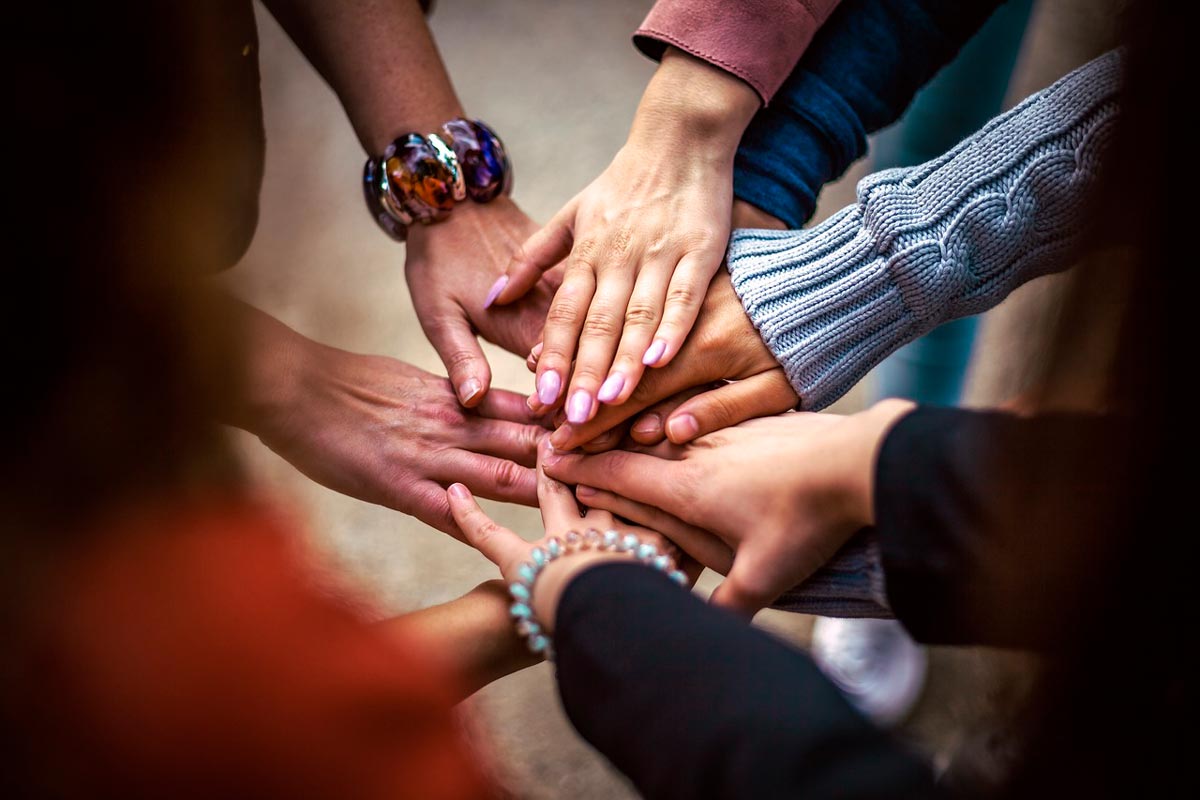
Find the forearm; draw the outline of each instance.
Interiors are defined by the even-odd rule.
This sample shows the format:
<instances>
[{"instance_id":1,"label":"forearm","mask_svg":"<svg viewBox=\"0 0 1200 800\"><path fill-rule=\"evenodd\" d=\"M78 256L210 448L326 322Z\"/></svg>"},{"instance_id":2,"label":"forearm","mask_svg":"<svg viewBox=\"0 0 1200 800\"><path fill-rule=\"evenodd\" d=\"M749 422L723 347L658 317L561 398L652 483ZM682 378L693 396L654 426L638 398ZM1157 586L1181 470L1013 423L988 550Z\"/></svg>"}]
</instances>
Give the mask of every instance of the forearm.
<instances>
[{"instance_id":1,"label":"forearm","mask_svg":"<svg viewBox=\"0 0 1200 800\"><path fill-rule=\"evenodd\" d=\"M820 190L866 152L866 136L898 120L919 88L956 54L999 4L998 0L845 0L818 33L809 49L778 92L771 106L761 111L749 127L739 149L735 165L735 195L797 228L811 217Z\"/></svg>"},{"instance_id":2,"label":"forearm","mask_svg":"<svg viewBox=\"0 0 1200 800\"><path fill-rule=\"evenodd\" d=\"M987 310L1022 283L1047 272L1065 269L1089 232L1087 199L1099 182L1102 158L1112 138L1119 109L1121 59L1116 51L1091 62L992 122L944 156L908 170L888 170L865 178L858 186L858 202L811 229L788 232L739 231L732 238L728 259L733 284L764 341L785 370L805 409L818 410L834 401L891 352L947 320Z\"/></svg>"},{"instance_id":3,"label":"forearm","mask_svg":"<svg viewBox=\"0 0 1200 800\"><path fill-rule=\"evenodd\" d=\"M358 0L330 3L313 0L264 0L268 8L339 97L366 153L379 154L396 136L409 131L427 132L434 130L444 122L464 113L424 18L421 6L416 0Z\"/></svg>"},{"instance_id":4,"label":"forearm","mask_svg":"<svg viewBox=\"0 0 1200 800\"><path fill-rule=\"evenodd\" d=\"M494 580L482 584L461 598L404 615L382 623L385 630L393 629L419 641L446 670L459 677L458 687L466 697L499 678L540 662L541 658L531 654L514 631L507 609L511 601L502 581Z\"/></svg>"},{"instance_id":5,"label":"forearm","mask_svg":"<svg viewBox=\"0 0 1200 800\"><path fill-rule=\"evenodd\" d=\"M860 796L926 796L931 790L931 777L922 765L893 746L886 735L857 715L808 658L729 613L709 606L652 571L635 565L607 565L580 573L569 585L558 607L556 642L560 690L567 713L580 732L634 782L643 796L651 798L830 797L850 784L858 788Z\"/></svg>"}]
</instances>

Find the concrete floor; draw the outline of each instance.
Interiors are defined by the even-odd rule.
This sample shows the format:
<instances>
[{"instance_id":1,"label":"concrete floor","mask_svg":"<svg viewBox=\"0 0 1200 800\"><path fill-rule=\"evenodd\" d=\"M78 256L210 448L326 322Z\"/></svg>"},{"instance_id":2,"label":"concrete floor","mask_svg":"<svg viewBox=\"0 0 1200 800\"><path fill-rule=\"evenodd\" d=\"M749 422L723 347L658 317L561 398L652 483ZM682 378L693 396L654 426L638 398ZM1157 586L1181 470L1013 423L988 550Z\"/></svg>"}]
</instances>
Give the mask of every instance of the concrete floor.
<instances>
[{"instance_id":1,"label":"concrete floor","mask_svg":"<svg viewBox=\"0 0 1200 800\"><path fill-rule=\"evenodd\" d=\"M228 279L237 293L310 337L345 349L390 355L442 374L442 366L418 327L403 279L403 249L382 236L362 209L358 180L363 154L337 102L270 17L259 9L262 73L268 145L261 223L252 249ZM652 65L635 52L628 38L651 4L650 0L610 0L594 3L517 0L495 3L442 0L432 18L432 26L467 112L487 120L502 133L517 169L515 200L536 219L544 220L603 169L621 143ZM291 499L310 522L314 544L387 613L398 613L451 599L496 573L490 564L469 548L403 515L342 496L311 483L252 438L244 435L239 442L253 473L276 494ZM635 796L627 783L575 735L561 713L547 665L500 680L468 701L492 745L505 784L521 798L618 798ZM926 700L904 731L943 764L953 754L988 739L1000 710L1011 709L1019 699L1022 669L984 650L935 650ZM527 392L532 384L521 360L492 348L489 352L497 386ZM812 622L807 618L765 611L759 622L803 645ZM504 525L529 533L539 529L536 511L491 503L487 506ZM823 195L820 217L850 201L861 166ZM866 393L860 389L838 404L840 411L856 410ZM709 575L700 586L706 592L716 583Z\"/></svg>"}]
</instances>

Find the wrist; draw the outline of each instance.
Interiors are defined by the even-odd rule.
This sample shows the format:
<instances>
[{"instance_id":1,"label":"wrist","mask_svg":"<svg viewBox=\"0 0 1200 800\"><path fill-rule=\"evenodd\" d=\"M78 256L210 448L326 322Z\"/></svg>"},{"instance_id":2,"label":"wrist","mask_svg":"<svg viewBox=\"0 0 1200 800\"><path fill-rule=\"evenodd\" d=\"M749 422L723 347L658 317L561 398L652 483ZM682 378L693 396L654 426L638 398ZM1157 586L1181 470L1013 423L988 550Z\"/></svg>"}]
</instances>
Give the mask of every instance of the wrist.
<instances>
[{"instance_id":1,"label":"wrist","mask_svg":"<svg viewBox=\"0 0 1200 800\"><path fill-rule=\"evenodd\" d=\"M632 561L632 556L627 553L600 551L582 551L553 561L544 568L536 584L532 599L532 607L536 616L548 633L553 634L556 629L556 616L558 605L563 593L573 580L586 570L599 564L620 561Z\"/></svg>"},{"instance_id":2,"label":"wrist","mask_svg":"<svg viewBox=\"0 0 1200 800\"><path fill-rule=\"evenodd\" d=\"M789 227L780 219L744 200L735 198L732 208L732 228L743 228L785 230Z\"/></svg>"},{"instance_id":3,"label":"wrist","mask_svg":"<svg viewBox=\"0 0 1200 800\"><path fill-rule=\"evenodd\" d=\"M855 445L851 450L853 454L853 463L848 481L850 493L848 500L857 527L873 525L875 521L874 506L875 475L878 456L884 442L893 427L906 415L916 408L916 404L908 400L892 398L879 401L867 409L853 416L856 428Z\"/></svg>"},{"instance_id":4,"label":"wrist","mask_svg":"<svg viewBox=\"0 0 1200 800\"><path fill-rule=\"evenodd\" d=\"M305 371L311 368L318 345L262 311L238 302L243 311L243 325L246 347L244 351L242 393L227 422L258 435L289 417L296 399L302 392Z\"/></svg>"},{"instance_id":5,"label":"wrist","mask_svg":"<svg viewBox=\"0 0 1200 800\"><path fill-rule=\"evenodd\" d=\"M685 146L685 150L675 150L690 155L731 161L743 134L761 104L758 94L744 81L705 61L673 48L668 48L639 105L629 137L630 143L661 148L663 144Z\"/></svg>"}]
</instances>

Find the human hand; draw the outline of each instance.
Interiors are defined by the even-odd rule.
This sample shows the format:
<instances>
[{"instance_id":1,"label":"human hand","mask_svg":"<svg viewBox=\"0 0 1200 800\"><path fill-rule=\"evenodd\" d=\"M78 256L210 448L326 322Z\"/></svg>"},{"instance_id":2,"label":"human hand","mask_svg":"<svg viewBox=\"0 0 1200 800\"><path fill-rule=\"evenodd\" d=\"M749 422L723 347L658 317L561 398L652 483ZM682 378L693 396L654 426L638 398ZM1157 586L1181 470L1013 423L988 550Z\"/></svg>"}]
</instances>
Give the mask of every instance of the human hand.
<instances>
[{"instance_id":1,"label":"human hand","mask_svg":"<svg viewBox=\"0 0 1200 800\"><path fill-rule=\"evenodd\" d=\"M661 441L664 434L674 443L684 443L696 437L754 417L775 414L795 407L798 400L784 373L747 316L724 269L715 276L709 286L696 326L671 364L647 374L622 406L607 406L584 424L565 423L550 438L556 449L569 450L587 443L641 412L650 409L632 425L631 436L645 445ZM530 398L535 414L547 411L536 395ZM698 393L688 391L722 381L719 387Z\"/></svg>"},{"instance_id":2,"label":"human hand","mask_svg":"<svg viewBox=\"0 0 1200 800\"><path fill-rule=\"evenodd\" d=\"M453 484L446 493L453 515L468 542L499 567L506 583L519 581L518 569L522 563L530 561L533 548L545 545L552 538L564 538L571 530L582 533L591 528L601 531L615 530L620 534L632 533L644 542L653 543L664 553L672 557L693 583L699 575L699 565L690 561L683 561L680 550L655 531L621 522L605 511L593 509L582 514L569 488L550 477L538 468L538 495L545 535L536 541L528 541L491 520L475 501L468 489L461 484ZM575 576L585 569L600 562L629 560L633 557L627 553L597 550L585 550L551 561L539 575L531 602L538 620L547 631L553 631L555 615L561 593ZM542 445L543 459L550 453L550 447Z\"/></svg>"},{"instance_id":3,"label":"human hand","mask_svg":"<svg viewBox=\"0 0 1200 800\"><path fill-rule=\"evenodd\" d=\"M432 225L412 225L407 236L405 273L421 328L441 357L460 402L466 407L478 407L490 388L491 370L477 339L477 334L513 353L525 355L540 338L551 300L561 281L561 269L550 270L517 302L488 310L485 296L501 274L512 253L538 227L508 197L499 197L487 204L461 203L446 220Z\"/></svg>"},{"instance_id":4,"label":"human hand","mask_svg":"<svg viewBox=\"0 0 1200 800\"><path fill-rule=\"evenodd\" d=\"M733 160L742 132L759 106L759 96L744 81L691 56L670 49L643 96L627 142L607 169L521 247L507 269L508 281L495 299L498 307L525 295L547 269L567 257L562 285L556 294L546 322L536 384L541 403L549 406L565 399L567 418L582 425L598 411L598 403L621 404L631 396L646 368L670 364L694 324L710 280L722 263L730 232ZM561 392L569 376L569 390Z\"/></svg>"},{"instance_id":5,"label":"human hand","mask_svg":"<svg viewBox=\"0 0 1200 800\"><path fill-rule=\"evenodd\" d=\"M353 354L308 340L266 315L246 307L250 319L246 402L230 421L259 436L264 443L313 480L339 492L407 513L438 529L460 538L442 487L461 480L486 497L532 505L536 502L535 460L537 443L546 431L534 423L521 395L498 390L490 393L472 411L461 408L448 381L391 358Z\"/></svg>"},{"instance_id":6,"label":"human hand","mask_svg":"<svg viewBox=\"0 0 1200 800\"><path fill-rule=\"evenodd\" d=\"M840 549L855 531L873 523L874 462L888 430L914 406L906 401L888 400L852 416L797 412L748 422L700 438L685 447L664 444L644 452L614 451L596 455L553 454L543 461L543 470L560 481L577 485L577 498L590 508L601 508L638 523L655 525L698 561L729 575L713 594L713 601L752 614L810 576ZM703 539L704 532L711 532L728 548L724 553Z\"/></svg>"}]
</instances>

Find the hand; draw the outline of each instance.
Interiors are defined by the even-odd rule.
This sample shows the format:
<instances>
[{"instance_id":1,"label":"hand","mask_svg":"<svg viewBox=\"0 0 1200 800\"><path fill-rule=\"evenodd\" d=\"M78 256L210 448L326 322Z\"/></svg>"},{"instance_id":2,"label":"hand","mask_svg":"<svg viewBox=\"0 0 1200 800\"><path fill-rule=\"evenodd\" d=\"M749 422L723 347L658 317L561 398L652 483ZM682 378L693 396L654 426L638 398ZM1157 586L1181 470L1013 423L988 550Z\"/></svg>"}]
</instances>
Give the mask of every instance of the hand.
<instances>
[{"instance_id":1,"label":"hand","mask_svg":"<svg viewBox=\"0 0 1200 800\"><path fill-rule=\"evenodd\" d=\"M547 317L536 383L541 402L547 407L565 399L567 419L582 425L596 413L599 403L620 404L630 397L646 368L669 364L693 326L709 282L722 263L730 232L733 158L743 131L761 103L751 86L721 69L679 51L669 50L640 103L628 140L605 172L566 205L548 225L528 240L515 255L507 271L508 282L495 300L499 306L521 297L540 279L542 272L568 257L565 274ZM561 390L569 374L571 384L565 395Z\"/></svg>"},{"instance_id":2,"label":"hand","mask_svg":"<svg viewBox=\"0 0 1200 800\"><path fill-rule=\"evenodd\" d=\"M592 508L603 508L635 522L656 524L691 556L719 570L728 566L728 576L713 594L713 601L752 614L807 578L831 558L856 530L873 523L873 486L876 455L889 429L914 406L907 401L889 400L853 416L796 412L752 421L702 437L684 448L665 444L644 453L616 451L595 455L553 455L544 460L543 471L564 482L576 484L579 500ZM713 533L733 554L732 563L709 544L699 551L688 537L701 537L705 531Z\"/></svg>"},{"instance_id":3,"label":"hand","mask_svg":"<svg viewBox=\"0 0 1200 800\"><path fill-rule=\"evenodd\" d=\"M553 434L551 441L558 450L569 450L590 441L642 411L651 410L633 425L632 434L636 440L648 444L660 441L664 433L673 443L684 443L696 437L754 417L775 414L795 407L798 399L787 378L747 316L727 273L721 270L709 286L696 327L670 365L647 374L622 406L607 406L582 426L567 422ZM673 400L679 394L718 381L723 383L715 389ZM533 399L535 414L546 410Z\"/></svg>"},{"instance_id":4,"label":"hand","mask_svg":"<svg viewBox=\"0 0 1200 800\"><path fill-rule=\"evenodd\" d=\"M460 203L445 221L427 226L418 224L411 227L406 248L406 277L422 329L441 357L460 402L467 407L477 407L488 393L491 377L490 368L475 334L523 357L540 338L552 297L561 280L561 270L549 270L519 302L486 311L485 297L514 251L538 227L508 198L500 197L487 204Z\"/></svg>"},{"instance_id":5,"label":"hand","mask_svg":"<svg viewBox=\"0 0 1200 800\"><path fill-rule=\"evenodd\" d=\"M571 491L538 468L538 495L545 534L543 538L531 542L492 521L478 505L467 488L460 484L451 485L447 493L454 518L470 544L499 567L505 581L511 583L518 580L517 569L524 562L529 561L532 550L553 537L562 537L571 530L582 533L591 527L603 532L613 528L622 534L630 533L659 546L660 551L672 556L693 582L699 574L699 566L692 562L682 562L679 550L655 531L622 523L607 512L593 509L582 515ZM605 561L631 560L630 554L592 550L587 550L553 560L539 575L532 600L532 606L539 621L546 630L553 631L556 611L562 592L574 577L586 568ZM550 452L549 446L542 446L543 458Z\"/></svg>"},{"instance_id":6,"label":"hand","mask_svg":"<svg viewBox=\"0 0 1200 800\"><path fill-rule=\"evenodd\" d=\"M454 481L464 481L485 497L533 505L536 501L535 463L537 442L546 432L532 422L523 397L509 392L493 391L473 410L461 409L447 380L387 357L358 355L312 342L258 311L246 307L250 322L246 402L230 421L256 434L264 443L313 480L342 493L408 513L449 534L460 537L442 488Z\"/></svg>"}]
</instances>

